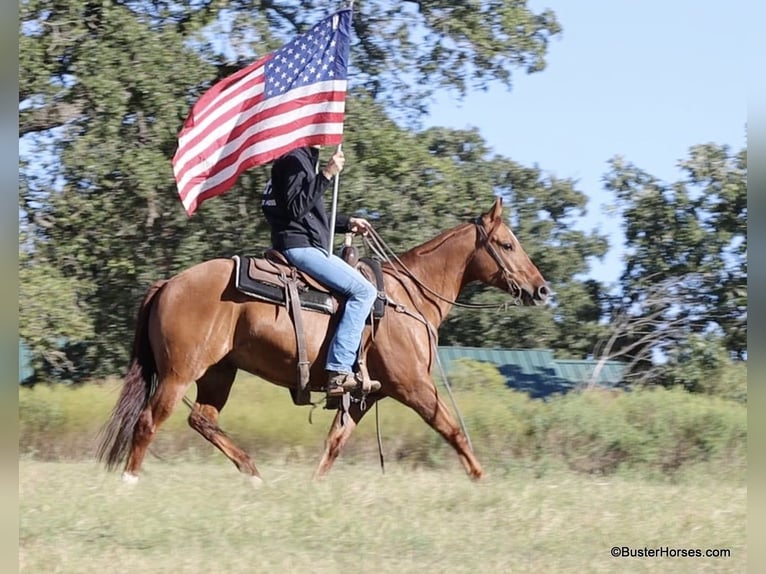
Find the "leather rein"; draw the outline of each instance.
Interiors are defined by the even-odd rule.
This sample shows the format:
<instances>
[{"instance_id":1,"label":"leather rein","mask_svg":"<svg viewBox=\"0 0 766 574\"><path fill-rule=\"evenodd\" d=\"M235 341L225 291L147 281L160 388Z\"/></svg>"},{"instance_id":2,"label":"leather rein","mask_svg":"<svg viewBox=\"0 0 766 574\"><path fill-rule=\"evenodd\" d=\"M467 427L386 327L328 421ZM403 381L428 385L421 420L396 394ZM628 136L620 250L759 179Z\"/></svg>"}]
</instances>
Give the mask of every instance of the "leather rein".
<instances>
[{"instance_id":1,"label":"leather rein","mask_svg":"<svg viewBox=\"0 0 766 574\"><path fill-rule=\"evenodd\" d=\"M507 309L509 303L493 304L464 303L447 298L430 288L413 273L398 257L383 240L374 229L370 229L369 237L363 237L374 253L383 259L393 263L395 260L394 270L399 267L422 289L442 301L458 307L470 309ZM502 274L508 286L508 290L513 297L513 305L521 305L522 289L512 277L511 273L490 240L498 226L493 227L489 232L485 229L480 216L471 222L477 227L481 246L485 248L498 266L498 273ZM478 250L476 250L471 258L475 257ZM391 257L387 256L386 252L390 253Z\"/></svg>"}]
</instances>

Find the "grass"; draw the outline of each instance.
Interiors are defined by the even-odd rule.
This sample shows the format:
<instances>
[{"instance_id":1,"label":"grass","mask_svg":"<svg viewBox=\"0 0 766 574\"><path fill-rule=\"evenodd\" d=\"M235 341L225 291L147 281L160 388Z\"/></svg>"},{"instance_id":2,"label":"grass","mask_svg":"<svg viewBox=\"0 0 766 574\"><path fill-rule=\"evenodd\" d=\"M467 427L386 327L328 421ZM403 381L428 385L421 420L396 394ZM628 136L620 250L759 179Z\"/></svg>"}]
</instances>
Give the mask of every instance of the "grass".
<instances>
[{"instance_id":1,"label":"grass","mask_svg":"<svg viewBox=\"0 0 766 574\"><path fill-rule=\"evenodd\" d=\"M39 459L58 460L77 460L95 453L98 430L106 420L119 394L121 381L114 380L103 383L71 387L60 385L39 385L31 389L19 388L20 450ZM221 414L219 421L223 429L232 435L242 447L256 454L289 451L320 450L334 414L321 408L311 411L309 407L297 407L293 405L286 389L267 384L249 375L241 375L234 385L228 402ZM186 424L189 409L181 403L157 434L152 449L163 457L194 450L203 454L212 452L212 447ZM412 411L389 399L382 408L383 430L392 439L405 435L417 441L434 433ZM368 445L374 441L374 413L371 413L355 433L355 442ZM193 387L186 394L193 400L196 392ZM308 421L310 412L314 424Z\"/></svg>"},{"instance_id":2,"label":"grass","mask_svg":"<svg viewBox=\"0 0 766 574\"><path fill-rule=\"evenodd\" d=\"M570 393L544 402L510 390L473 388L455 392L479 461L488 466L532 466L540 470L562 467L587 474L602 475L641 471L647 476L661 475L672 479L679 475L696 474L700 464L719 479L744 482L746 473L747 427L747 407L738 402L686 392L681 389L638 390L628 393L593 391ZM118 397L118 381L69 388L62 385L40 385L32 389L19 389L19 451L40 460L61 461L93 458L98 432ZM286 390L263 382L244 374L235 383L229 400L221 415L220 424L242 448L261 460L283 457L305 461L319 456L333 414L318 408L313 413L314 424L308 424L310 408L293 406ZM451 448L411 410L390 399L380 402L380 414L383 443L388 458L409 461L412 466L452 468L457 460ZM186 425L187 407L180 404L158 433L150 449L165 460L192 453L199 457L220 456L214 448ZM374 413L369 413L344 449L344 456L376 456ZM193 399L193 388L186 394Z\"/></svg>"},{"instance_id":3,"label":"grass","mask_svg":"<svg viewBox=\"0 0 766 574\"><path fill-rule=\"evenodd\" d=\"M118 397L118 382L70 388L58 385L19 390L20 453L19 468L19 565L22 573L97 573L127 566L146 573L355 572L369 573L448 572L744 572L746 563L746 407L736 402L675 391L570 394L544 403L507 390L477 389L458 392L458 402L488 479L476 484L465 476L452 449L411 411L392 401L383 401L380 412L387 472L382 476L377 466L374 412L360 425L326 481L310 483L332 415L320 409L314 411L314 425L308 425L309 408L293 407L285 390L240 376L219 422L252 456L267 483L254 491L223 456L186 425L187 407L179 406L153 443L139 484L131 488L93 462L97 432ZM613 558L611 547L730 549L729 558Z\"/></svg>"},{"instance_id":4,"label":"grass","mask_svg":"<svg viewBox=\"0 0 766 574\"><path fill-rule=\"evenodd\" d=\"M626 476L596 477L552 469L541 476L529 468L492 468L486 481L472 483L459 468L416 468L390 460L385 476L374 465L341 459L325 481L310 483L312 467L303 462L271 460L261 468L267 483L254 491L227 461L151 460L138 486L127 486L92 462L47 462L24 457L19 462L19 561L21 573L95 573L124 568L147 573L331 572L396 573L447 572L451 573L500 572L744 572L746 563L746 488L741 484L708 480L652 481ZM611 546L731 549L729 558L612 558Z\"/></svg>"}]
</instances>

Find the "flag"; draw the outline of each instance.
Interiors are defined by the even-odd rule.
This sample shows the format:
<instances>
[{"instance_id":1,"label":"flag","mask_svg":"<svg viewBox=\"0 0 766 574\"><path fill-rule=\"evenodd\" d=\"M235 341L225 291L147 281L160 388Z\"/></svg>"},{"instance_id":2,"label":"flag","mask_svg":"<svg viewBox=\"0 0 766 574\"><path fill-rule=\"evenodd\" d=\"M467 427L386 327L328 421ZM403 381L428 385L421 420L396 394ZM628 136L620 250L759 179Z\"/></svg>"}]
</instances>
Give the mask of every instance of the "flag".
<instances>
[{"instance_id":1,"label":"flag","mask_svg":"<svg viewBox=\"0 0 766 574\"><path fill-rule=\"evenodd\" d=\"M178 192L187 214L191 215L203 201L226 192L246 169L267 163L293 149L306 145L334 145L342 142L350 32L351 9L344 9L330 16L280 48L217 83L199 98L189 114L179 135L178 148L172 161Z\"/></svg>"}]
</instances>

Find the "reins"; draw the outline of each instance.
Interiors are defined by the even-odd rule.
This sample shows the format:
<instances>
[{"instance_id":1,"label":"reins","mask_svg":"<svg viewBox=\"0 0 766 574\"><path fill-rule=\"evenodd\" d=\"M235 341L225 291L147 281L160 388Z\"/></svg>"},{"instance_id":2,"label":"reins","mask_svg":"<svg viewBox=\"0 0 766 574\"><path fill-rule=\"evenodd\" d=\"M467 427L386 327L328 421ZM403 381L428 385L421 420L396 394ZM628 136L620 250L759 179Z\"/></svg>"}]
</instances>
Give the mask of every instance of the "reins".
<instances>
[{"instance_id":1,"label":"reins","mask_svg":"<svg viewBox=\"0 0 766 574\"><path fill-rule=\"evenodd\" d=\"M509 304L484 304L464 303L449 299L429 287L412 272L386 243L374 229L370 228L369 232L362 237L366 247L378 258L390 264L394 275L399 276L401 270L422 290L442 301L458 307L477 310L486 309L507 310ZM428 333L430 346L441 375L444 386L447 390L455 414L471 451L473 451L472 442L456 400L438 352L436 329L419 310L414 312L405 306L392 300L386 295L386 302L398 312L405 314L419 321L425 325ZM513 295L513 305L519 305L521 301L521 288L512 278L510 273L490 241L494 227L488 234L480 217L472 221L478 228L482 246L486 248L490 255L497 264ZM376 403L376 431L381 469L385 473L380 430L379 417ZM414 301L414 299L403 282L402 286Z\"/></svg>"},{"instance_id":2,"label":"reins","mask_svg":"<svg viewBox=\"0 0 766 574\"><path fill-rule=\"evenodd\" d=\"M521 304L521 289L515 281L510 278L510 271L506 268L499 255L489 241L490 237L478 219L474 222L482 236L482 243L498 265L500 271L508 283L514 298L511 303L505 302L498 304L489 303L485 304L471 303L464 303L447 298L430 288L409 269L386 243L374 229L370 229L368 234L362 237L366 245L372 253L382 260L390 263L394 274L398 276L398 265L412 281L422 289L442 301L457 307L476 310L493 309L507 311L510 304L517 305Z\"/></svg>"}]
</instances>

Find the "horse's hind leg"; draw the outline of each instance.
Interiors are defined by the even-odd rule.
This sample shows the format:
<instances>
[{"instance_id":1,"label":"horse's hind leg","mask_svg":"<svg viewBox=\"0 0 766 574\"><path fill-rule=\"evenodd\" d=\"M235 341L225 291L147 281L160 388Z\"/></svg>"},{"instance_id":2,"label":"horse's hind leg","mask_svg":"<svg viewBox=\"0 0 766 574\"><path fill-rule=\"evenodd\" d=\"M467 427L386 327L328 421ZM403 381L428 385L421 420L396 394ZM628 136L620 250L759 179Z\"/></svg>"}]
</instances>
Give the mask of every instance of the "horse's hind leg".
<instances>
[{"instance_id":1,"label":"horse's hind leg","mask_svg":"<svg viewBox=\"0 0 766 574\"><path fill-rule=\"evenodd\" d=\"M401 385L391 388L390 396L413 409L454 448L467 473L473 478L478 479L483 476L482 468L472 451L465 435L456 422L452 414L438 396L436 389L429 377L425 379L418 380L405 387Z\"/></svg>"},{"instance_id":2,"label":"horse's hind leg","mask_svg":"<svg viewBox=\"0 0 766 574\"><path fill-rule=\"evenodd\" d=\"M349 415L346 419L345 423L341 426L341 411L337 412L331 426L325 442L325 449L316 470L314 474L314 479L322 478L328 472L339 455L341 450L345 444L363 416L368 412L374 403L383 396L379 396L371 395L366 398L366 409L362 410L358 402L353 402L349 408Z\"/></svg>"},{"instance_id":3,"label":"horse's hind leg","mask_svg":"<svg viewBox=\"0 0 766 574\"><path fill-rule=\"evenodd\" d=\"M134 430L130 452L123 476L123 480L127 482L136 482L139 472L148 447L160 426L170 415L184 395L190 384L175 378L166 377L158 382L157 390L141 414Z\"/></svg>"},{"instance_id":4,"label":"horse's hind leg","mask_svg":"<svg viewBox=\"0 0 766 574\"><path fill-rule=\"evenodd\" d=\"M237 368L224 363L220 363L211 367L202 378L197 381L198 391L196 401L188 418L189 425L220 450L228 458L235 464L239 471L255 479L260 483L261 477L249 455L237 446L233 442L217 425L218 416L228 399L230 391L236 375Z\"/></svg>"}]
</instances>

